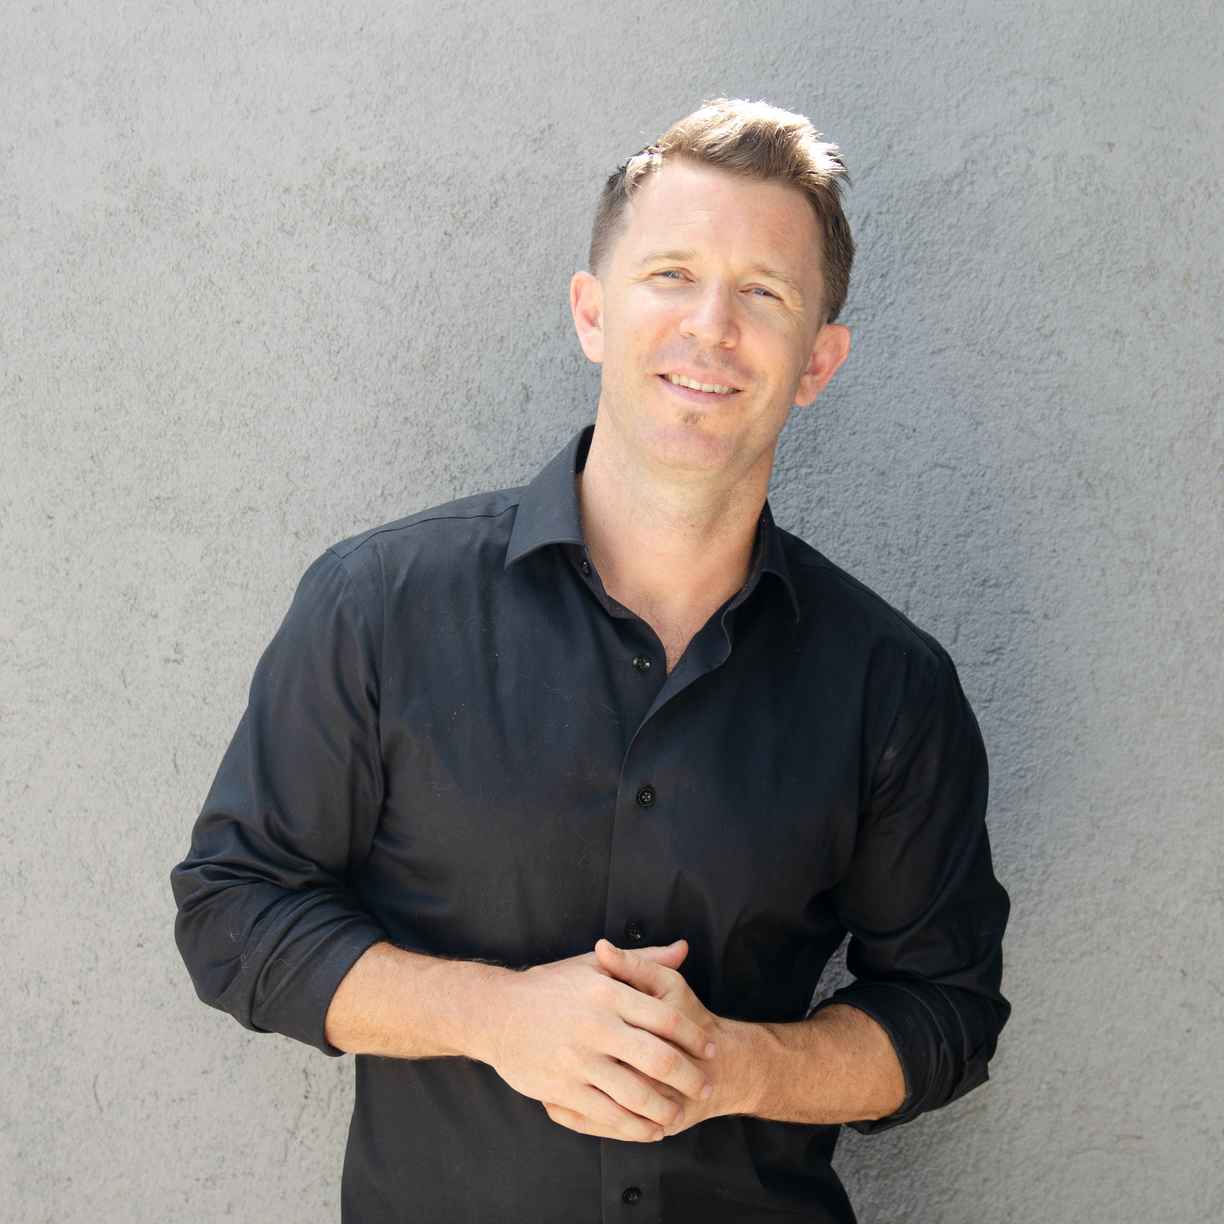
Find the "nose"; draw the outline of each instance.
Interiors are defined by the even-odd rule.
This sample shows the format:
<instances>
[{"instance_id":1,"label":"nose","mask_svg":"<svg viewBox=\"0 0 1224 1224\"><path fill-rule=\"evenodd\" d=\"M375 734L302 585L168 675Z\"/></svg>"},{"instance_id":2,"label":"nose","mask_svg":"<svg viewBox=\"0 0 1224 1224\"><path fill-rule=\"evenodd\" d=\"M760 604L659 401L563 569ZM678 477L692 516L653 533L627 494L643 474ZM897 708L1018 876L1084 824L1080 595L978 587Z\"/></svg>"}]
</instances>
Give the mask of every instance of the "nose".
<instances>
[{"instance_id":1,"label":"nose","mask_svg":"<svg viewBox=\"0 0 1224 1224\"><path fill-rule=\"evenodd\" d=\"M681 323L681 334L692 338L703 346L733 348L738 340L738 329L734 314L731 290L712 281L690 300L689 308Z\"/></svg>"}]
</instances>

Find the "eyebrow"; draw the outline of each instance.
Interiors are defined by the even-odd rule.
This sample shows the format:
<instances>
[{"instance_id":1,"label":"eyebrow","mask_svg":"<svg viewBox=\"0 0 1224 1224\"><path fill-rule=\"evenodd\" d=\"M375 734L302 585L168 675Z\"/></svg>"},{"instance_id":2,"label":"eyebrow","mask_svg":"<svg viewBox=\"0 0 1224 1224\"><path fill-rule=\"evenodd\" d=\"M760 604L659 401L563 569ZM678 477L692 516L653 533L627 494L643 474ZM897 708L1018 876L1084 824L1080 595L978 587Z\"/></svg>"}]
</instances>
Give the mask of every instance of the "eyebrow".
<instances>
[{"instance_id":1,"label":"eyebrow","mask_svg":"<svg viewBox=\"0 0 1224 1224\"><path fill-rule=\"evenodd\" d=\"M688 262L696 257L696 252L690 249L669 249L649 253L635 265L640 269L657 262ZM767 265L757 264L748 269L750 273L774 280L785 285L802 301L804 296L802 288L791 276Z\"/></svg>"}]
</instances>

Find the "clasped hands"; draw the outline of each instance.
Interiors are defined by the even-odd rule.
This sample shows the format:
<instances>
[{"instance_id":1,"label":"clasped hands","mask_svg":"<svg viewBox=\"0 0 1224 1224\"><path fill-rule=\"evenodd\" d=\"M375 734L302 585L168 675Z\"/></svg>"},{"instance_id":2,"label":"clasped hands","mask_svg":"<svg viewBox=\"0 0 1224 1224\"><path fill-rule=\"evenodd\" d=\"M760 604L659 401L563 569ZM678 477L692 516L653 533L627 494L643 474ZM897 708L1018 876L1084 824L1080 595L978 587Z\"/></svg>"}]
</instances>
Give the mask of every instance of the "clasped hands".
<instances>
[{"instance_id":1,"label":"clasped hands","mask_svg":"<svg viewBox=\"0 0 1224 1224\"><path fill-rule=\"evenodd\" d=\"M645 1143L678 1133L706 1119L744 1111L738 1098L737 1031L733 1023L708 1012L677 969L689 951L686 941L628 951L601 938L590 953L508 974L502 981L501 1012L488 1059L496 1071L515 1090L542 1102L550 1119L579 1133Z\"/></svg>"}]
</instances>

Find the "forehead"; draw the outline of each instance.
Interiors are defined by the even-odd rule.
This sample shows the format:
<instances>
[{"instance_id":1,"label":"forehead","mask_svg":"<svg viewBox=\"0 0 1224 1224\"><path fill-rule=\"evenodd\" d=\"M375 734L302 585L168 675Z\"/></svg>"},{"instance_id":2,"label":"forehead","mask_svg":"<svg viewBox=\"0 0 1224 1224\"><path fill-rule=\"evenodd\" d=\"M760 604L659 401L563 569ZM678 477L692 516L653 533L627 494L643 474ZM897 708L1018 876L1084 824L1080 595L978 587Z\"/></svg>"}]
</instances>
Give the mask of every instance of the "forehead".
<instances>
[{"instance_id":1,"label":"forehead","mask_svg":"<svg viewBox=\"0 0 1224 1224\"><path fill-rule=\"evenodd\" d=\"M630 199L619 251L632 260L659 244L754 262L763 259L785 263L794 274L820 277L820 237L818 223L809 200L800 189L785 183L760 181L685 159L672 159L648 177Z\"/></svg>"}]
</instances>

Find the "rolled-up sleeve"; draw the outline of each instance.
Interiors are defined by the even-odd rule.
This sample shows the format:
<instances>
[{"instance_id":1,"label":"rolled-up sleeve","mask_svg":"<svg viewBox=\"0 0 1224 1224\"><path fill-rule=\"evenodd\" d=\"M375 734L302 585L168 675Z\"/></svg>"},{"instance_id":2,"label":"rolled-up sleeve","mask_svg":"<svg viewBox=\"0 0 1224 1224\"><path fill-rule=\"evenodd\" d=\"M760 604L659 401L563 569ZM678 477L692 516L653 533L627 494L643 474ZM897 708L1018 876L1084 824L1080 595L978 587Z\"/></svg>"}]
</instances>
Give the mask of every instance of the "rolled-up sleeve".
<instances>
[{"instance_id":1,"label":"rolled-up sleeve","mask_svg":"<svg viewBox=\"0 0 1224 1224\"><path fill-rule=\"evenodd\" d=\"M379 603L371 583L355 581L343 559L329 548L304 572L284 619L259 660L250 685L249 700L193 828L189 853L171 872L177 944L200 998L256 1032L279 1032L334 1056L343 1053L324 1037L325 1015L337 986L359 956L386 934L350 889L350 874L367 855L376 830L383 788L378 726Z\"/></svg>"},{"instance_id":2,"label":"rolled-up sleeve","mask_svg":"<svg viewBox=\"0 0 1224 1224\"><path fill-rule=\"evenodd\" d=\"M851 1004L873 1017L890 1035L906 1078L906 1097L897 1112L882 1119L849 1123L864 1135L891 1128L956 1099L988 1079L987 1067L1012 1008L1000 992L1003 935L1009 912L1009 896L994 875L986 823L988 764L980 730L949 655L931 639L931 650L911 654L894 719L877 764L850 871L834 892L835 907L850 936L846 965L856 980L822 1001L815 1011L834 1003Z\"/></svg>"}]
</instances>

